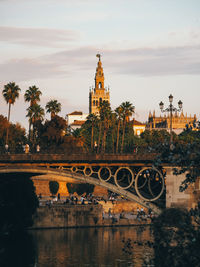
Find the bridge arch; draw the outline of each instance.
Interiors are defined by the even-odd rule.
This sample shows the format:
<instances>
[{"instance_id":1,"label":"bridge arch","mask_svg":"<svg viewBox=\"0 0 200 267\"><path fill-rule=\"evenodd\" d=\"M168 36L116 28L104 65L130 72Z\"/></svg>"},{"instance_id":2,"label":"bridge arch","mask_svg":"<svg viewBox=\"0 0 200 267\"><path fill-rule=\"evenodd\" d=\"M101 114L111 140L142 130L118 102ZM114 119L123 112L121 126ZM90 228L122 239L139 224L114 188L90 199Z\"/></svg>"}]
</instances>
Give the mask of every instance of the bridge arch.
<instances>
[{"instance_id":1,"label":"bridge arch","mask_svg":"<svg viewBox=\"0 0 200 267\"><path fill-rule=\"evenodd\" d=\"M147 208L151 208L156 214L160 214L161 210L161 209L152 203L145 200L145 198L142 198L135 194L125 189L114 184L110 183L107 182L102 179L95 179L91 176L84 172L87 170L83 167L83 173L79 173L72 170L72 171L66 170L62 168L58 168L54 169L53 168L35 167L29 167L23 166L23 168L21 167L10 167L0 168L0 173L8 174L11 173L30 173L30 177L33 176L37 175L37 180L48 180L54 180L62 182L67 182L67 179L70 178L80 181L84 183L88 183L99 186L123 196L131 201L133 201ZM48 179L46 175L48 175L49 173L49 175Z\"/></svg>"}]
</instances>

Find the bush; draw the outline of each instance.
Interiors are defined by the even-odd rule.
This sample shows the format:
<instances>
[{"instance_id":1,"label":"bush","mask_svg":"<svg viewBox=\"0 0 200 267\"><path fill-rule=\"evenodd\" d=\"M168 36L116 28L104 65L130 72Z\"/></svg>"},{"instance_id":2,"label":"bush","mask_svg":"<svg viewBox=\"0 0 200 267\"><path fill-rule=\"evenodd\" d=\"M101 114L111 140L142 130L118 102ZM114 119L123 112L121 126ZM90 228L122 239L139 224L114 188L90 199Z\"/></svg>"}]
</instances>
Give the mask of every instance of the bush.
<instances>
[{"instance_id":1,"label":"bush","mask_svg":"<svg viewBox=\"0 0 200 267\"><path fill-rule=\"evenodd\" d=\"M66 185L69 193L72 194L76 192L79 195L83 195L81 194L86 193L86 195L91 194L89 193L93 193L94 189L94 185L87 183L81 183L77 184L73 183L67 183Z\"/></svg>"},{"instance_id":2,"label":"bush","mask_svg":"<svg viewBox=\"0 0 200 267\"><path fill-rule=\"evenodd\" d=\"M49 183L49 187L50 191L53 196L57 194L59 187L59 183L56 181L50 181Z\"/></svg>"}]
</instances>

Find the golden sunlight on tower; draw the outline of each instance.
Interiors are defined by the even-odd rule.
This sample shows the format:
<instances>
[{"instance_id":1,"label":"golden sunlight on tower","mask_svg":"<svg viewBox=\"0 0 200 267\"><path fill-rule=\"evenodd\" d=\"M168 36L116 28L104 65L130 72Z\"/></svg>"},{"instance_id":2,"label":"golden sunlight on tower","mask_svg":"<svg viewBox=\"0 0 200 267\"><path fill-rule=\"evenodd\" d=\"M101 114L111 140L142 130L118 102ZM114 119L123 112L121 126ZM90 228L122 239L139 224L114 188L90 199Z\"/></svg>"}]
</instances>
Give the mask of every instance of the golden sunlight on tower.
<instances>
[{"instance_id":1,"label":"golden sunlight on tower","mask_svg":"<svg viewBox=\"0 0 200 267\"><path fill-rule=\"evenodd\" d=\"M89 113L93 113L97 115L99 114L99 107L100 103L104 101L108 101L110 104L110 97L109 88L104 88L104 76L101 59L101 55L99 54L95 55L99 58L97 65L95 77L95 88L90 89L89 96Z\"/></svg>"}]
</instances>

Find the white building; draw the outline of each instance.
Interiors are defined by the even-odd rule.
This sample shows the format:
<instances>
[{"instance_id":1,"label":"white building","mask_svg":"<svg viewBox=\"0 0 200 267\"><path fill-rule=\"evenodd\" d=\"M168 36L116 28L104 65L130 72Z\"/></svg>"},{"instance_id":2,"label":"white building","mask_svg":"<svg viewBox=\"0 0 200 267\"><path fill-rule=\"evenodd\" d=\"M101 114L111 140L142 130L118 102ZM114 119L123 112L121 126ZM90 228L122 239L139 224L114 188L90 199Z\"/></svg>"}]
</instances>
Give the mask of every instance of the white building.
<instances>
[{"instance_id":1,"label":"white building","mask_svg":"<svg viewBox=\"0 0 200 267\"><path fill-rule=\"evenodd\" d=\"M81 111L74 111L74 112L67 114L66 117L67 122L68 126L69 126L74 130L78 128L82 128L81 127L87 119L86 119L89 114L85 113L84 113Z\"/></svg>"}]
</instances>

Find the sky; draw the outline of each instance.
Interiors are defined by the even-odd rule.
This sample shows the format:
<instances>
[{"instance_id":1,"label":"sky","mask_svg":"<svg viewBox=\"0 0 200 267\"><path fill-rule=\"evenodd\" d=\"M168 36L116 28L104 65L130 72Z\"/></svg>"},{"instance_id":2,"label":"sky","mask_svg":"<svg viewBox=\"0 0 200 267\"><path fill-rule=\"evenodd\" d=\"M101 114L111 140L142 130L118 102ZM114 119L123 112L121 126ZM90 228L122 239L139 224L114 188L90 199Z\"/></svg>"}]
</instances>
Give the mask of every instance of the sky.
<instances>
[{"instance_id":1,"label":"sky","mask_svg":"<svg viewBox=\"0 0 200 267\"><path fill-rule=\"evenodd\" d=\"M0 0L0 91L9 82L14 82L21 88L20 97L11 109L11 119L13 123L20 122L24 127L28 128L28 121L26 117L28 104L24 102L24 93L31 86L36 85L41 90L42 94L40 105L44 108L47 102L52 99L58 100L62 105L61 117L76 110L88 113L89 107L89 88L94 85L94 78L98 59L96 57L97 52L101 54L105 80L105 86L110 86L111 107L114 109L125 101L131 102L135 107L135 118L142 122L147 121L149 112L155 110L156 115L160 116L159 102L162 100L167 108L169 104L168 97L171 93L174 97L174 106L178 107L177 101L182 100L184 114L200 117L199 101L200 95L200 0L77 0ZM0 93L0 114L7 116L8 106ZM48 113L46 119L51 118Z\"/></svg>"}]
</instances>

